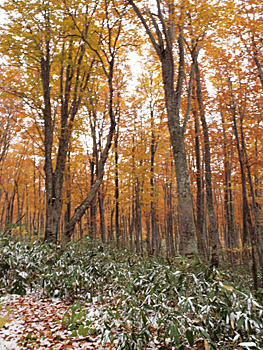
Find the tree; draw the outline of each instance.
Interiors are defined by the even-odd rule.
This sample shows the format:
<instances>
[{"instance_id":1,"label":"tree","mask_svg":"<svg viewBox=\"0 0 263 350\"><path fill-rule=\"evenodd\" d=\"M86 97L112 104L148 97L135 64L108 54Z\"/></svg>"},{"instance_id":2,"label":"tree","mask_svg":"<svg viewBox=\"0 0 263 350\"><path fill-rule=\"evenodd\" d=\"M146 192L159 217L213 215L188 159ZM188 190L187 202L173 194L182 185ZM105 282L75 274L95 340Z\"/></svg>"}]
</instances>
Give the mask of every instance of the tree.
<instances>
[{"instance_id":1,"label":"tree","mask_svg":"<svg viewBox=\"0 0 263 350\"><path fill-rule=\"evenodd\" d=\"M100 22L95 29L94 15L99 3L93 2L82 4L70 3L70 5L56 1L39 3L33 0L29 3L22 0L11 5L6 3L3 7L8 13L9 21L5 28L5 40L2 44L3 52L9 46L9 54L18 66L23 62L23 70L28 76L26 82L27 90L13 85L6 85L5 89L24 99L29 105L33 105L39 116L40 122L44 121L45 179L46 203L46 219L45 240L56 243L62 207L62 194L67 157L72 136L73 125L82 105L82 99L87 90L96 56L100 63L100 67L108 80L109 92L109 113L111 124L105 146L98 163L97 178L90 190L89 194L83 202L76 210L73 216L67 223L62 240L63 247L68 242L76 224L80 219L96 194L103 177L103 172L115 127L115 118L112 106L113 96L113 82L115 59L119 49L118 42L122 29L122 17L111 2L105 1L99 13ZM110 21L110 15L114 15L115 23ZM13 40L14 33L19 36L19 40ZM59 144L55 147L56 138ZM89 36L91 31L94 37ZM54 166L54 156L56 160Z\"/></svg>"},{"instance_id":2,"label":"tree","mask_svg":"<svg viewBox=\"0 0 263 350\"><path fill-rule=\"evenodd\" d=\"M6 85L5 89L24 99L29 105L33 106L39 117L39 123L43 122L45 166L46 219L45 240L56 244L62 206L62 193L67 155L71 138L73 123L80 107L83 93L86 90L94 60L87 59L86 46L81 40L74 37L74 25L61 3L56 1L39 3L35 1L26 2L22 0L11 4L6 2L3 7L8 14L9 20L4 29L5 39L1 46L4 52L8 46L8 55L14 60L14 64L19 67L22 63L22 70L27 76L24 90L22 86ZM89 26L91 21L90 14L86 14L85 35L89 36ZM54 145L56 137L58 138L57 151L54 155ZM14 40L14 33L20 39ZM54 156L57 158L54 166Z\"/></svg>"},{"instance_id":3,"label":"tree","mask_svg":"<svg viewBox=\"0 0 263 350\"><path fill-rule=\"evenodd\" d=\"M248 59L255 67L262 86L263 88L263 58L262 54L263 44L263 34L262 36L263 28L263 6L262 1L259 0L249 1L248 2L242 1L241 5L235 3L235 14L231 22L232 24L230 28L230 33L239 39L238 45L247 55Z\"/></svg>"},{"instance_id":4,"label":"tree","mask_svg":"<svg viewBox=\"0 0 263 350\"><path fill-rule=\"evenodd\" d=\"M140 4L137 5L134 0L128 0L145 29L150 41L154 48L161 63L162 71L162 77L165 95L165 99L170 136L173 152L176 175L177 189L180 241L180 253L186 256L192 254L195 243L195 233L193 208L185 148L182 128L180 124L180 110L182 90L184 79L184 50L183 27L184 23L183 14L184 9L182 2L178 10L173 0L167 3L156 0L155 5L156 14L150 9L154 7L140 9ZM175 35L177 35L177 40L179 55L178 72L176 89L174 83L175 71L174 48ZM177 25L178 31L175 30Z\"/></svg>"},{"instance_id":5,"label":"tree","mask_svg":"<svg viewBox=\"0 0 263 350\"><path fill-rule=\"evenodd\" d=\"M123 29L123 17L126 12L126 6L124 6L120 9L117 9L115 3L111 1L106 0L102 3L102 7L97 18L100 19L100 29L96 33L97 36L95 44L88 40L86 34L88 30L89 26L85 25L87 30L83 31L77 21L79 19L74 13L70 12L70 15L78 31L78 36L82 39L84 47L86 44L96 56L100 63L101 69L104 75L106 76L108 85L108 113L110 121L110 124L104 147L99 160L97 163L96 178L87 196L84 200L75 210L73 215L65 228L62 244L64 247L68 243L73 232L76 224L82 217L94 198L102 182L104 173L104 168L108 155L115 130L116 124L115 112L113 107L114 91L114 75L116 58L125 43L125 37ZM122 37L122 41L120 44L119 41Z\"/></svg>"}]
</instances>

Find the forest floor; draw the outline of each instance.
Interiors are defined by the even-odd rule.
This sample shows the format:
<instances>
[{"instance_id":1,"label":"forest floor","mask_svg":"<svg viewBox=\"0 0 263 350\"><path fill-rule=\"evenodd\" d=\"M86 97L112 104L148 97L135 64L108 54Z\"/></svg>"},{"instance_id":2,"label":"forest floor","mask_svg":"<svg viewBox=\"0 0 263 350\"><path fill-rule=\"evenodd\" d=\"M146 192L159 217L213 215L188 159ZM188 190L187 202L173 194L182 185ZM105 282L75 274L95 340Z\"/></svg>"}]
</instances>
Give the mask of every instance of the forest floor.
<instances>
[{"instance_id":1,"label":"forest floor","mask_svg":"<svg viewBox=\"0 0 263 350\"><path fill-rule=\"evenodd\" d=\"M127 249L117 250L110 245L98 246L88 239L79 244L73 242L61 256L57 252L57 247L39 241L29 242L22 242L0 237L0 350L43 349L65 350L69 349L120 350L128 349L149 350L207 350L211 349L256 350L263 350L263 296L250 290L253 285L251 273L243 266L222 265L219 269L210 268L196 255L192 260L177 256L172 258L160 256L156 257L140 256Z\"/></svg>"},{"instance_id":2,"label":"forest floor","mask_svg":"<svg viewBox=\"0 0 263 350\"><path fill-rule=\"evenodd\" d=\"M8 295L0 299L2 307L0 314L1 317L9 314L9 319L0 330L0 350L42 349L52 349L56 350L77 349L92 349L103 350L114 349L114 344L109 343L102 345L100 340L100 336L95 335L91 335L84 337L77 336L73 337L68 329L63 325L62 318L68 307L72 305L73 301L68 301L65 299L53 298L49 299L39 292L31 292L24 296L18 295ZM100 307L96 301L92 304L90 303L85 303L85 309L89 309L100 314L101 305ZM152 350L160 348L160 343L151 342L147 348ZM9 308L11 313L6 312L5 306Z\"/></svg>"}]
</instances>

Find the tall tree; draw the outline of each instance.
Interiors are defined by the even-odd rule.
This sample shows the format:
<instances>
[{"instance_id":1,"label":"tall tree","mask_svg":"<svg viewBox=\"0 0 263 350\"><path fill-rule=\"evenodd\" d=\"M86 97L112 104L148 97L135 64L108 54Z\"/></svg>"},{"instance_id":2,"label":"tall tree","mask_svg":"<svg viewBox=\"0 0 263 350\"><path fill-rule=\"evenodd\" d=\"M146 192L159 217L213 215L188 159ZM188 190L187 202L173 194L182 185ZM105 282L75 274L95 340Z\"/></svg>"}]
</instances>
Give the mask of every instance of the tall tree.
<instances>
[{"instance_id":1,"label":"tall tree","mask_svg":"<svg viewBox=\"0 0 263 350\"><path fill-rule=\"evenodd\" d=\"M87 196L81 204L76 209L68 224L66 225L63 237L63 247L69 241L76 224L84 214L86 210L90 205L98 190L102 182L104 173L104 167L108 156L116 126L116 121L114 107L114 77L116 60L123 46L127 45L125 38L123 27L123 18L126 12L126 6L117 9L114 1L106 0L102 2L102 6L97 14L97 19L100 19L98 31L96 31L96 39L95 43L88 40L86 33L88 32L89 24L85 26L85 30L83 31L81 26L81 22L78 24L79 19L74 12L70 12L70 15L77 29L77 36L81 38L84 46L88 46L91 51L95 54L100 63L102 72L107 79L108 89L108 115L110 120L110 124L104 147L101 153L101 156L97 164L96 178Z\"/></svg>"},{"instance_id":2,"label":"tall tree","mask_svg":"<svg viewBox=\"0 0 263 350\"><path fill-rule=\"evenodd\" d=\"M8 21L4 28L5 39L2 43L2 50L9 48L8 54L17 66L22 64L23 70L28 76L25 85L25 89L12 85L5 88L22 98L30 105L34 107L39 116L39 123L43 123L44 140L46 209L45 240L56 244L62 206L62 193L67 155L71 138L73 123L80 107L83 93L86 89L88 84L93 62L87 55L87 45L80 39L74 36L75 27L62 3L55 0L50 2L26 1L21 0L13 3L5 3L3 7L8 15ZM93 14L86 5L86 18L84 36L88 37ZM54 154L54 145L56 136L58 139L57 152ZM19 39L14 41L14 33ZM54 157L57 158L54 166Z\"/></svg>"},{"instance_id":3,"label":"tall tree","mask_svg":"<svg viewBox=\"0 0 263 350\"><path fill-rule=\"evenodd\" d=\"M180 253L186 256L192 254L195 243L195 233L193 208L185 148L182 128L180 124L180 109L184 79L184 49L183 28L184 24L183 13L183 1L179 9L176 7L174 1L164 2L157 0L153 6L145 8L140 7L141 3L132 0L128 0L145 29L150 41L154 48L161 63L166 106L170 136L173 152L176 175L179 223L180 239ZM177 37L179 56L177 82L175 88L175 61L174 57L175 41L175 37Z\"/></svg>"}]
</instances>

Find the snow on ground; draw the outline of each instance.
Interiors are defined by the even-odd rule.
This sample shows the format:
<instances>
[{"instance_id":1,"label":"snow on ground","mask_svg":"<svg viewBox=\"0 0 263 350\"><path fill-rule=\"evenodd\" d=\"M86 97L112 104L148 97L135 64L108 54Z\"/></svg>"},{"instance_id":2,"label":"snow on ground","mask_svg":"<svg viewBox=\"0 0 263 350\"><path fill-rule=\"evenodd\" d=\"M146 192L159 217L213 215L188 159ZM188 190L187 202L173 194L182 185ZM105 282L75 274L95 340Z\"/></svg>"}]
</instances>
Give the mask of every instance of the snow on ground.
<instances>
[{"instance_id":1,"label":"snow on ground","mask_svg":"<svg viewBox=\"0 0 263 350\"><path fill-rule=\"evenodd\" d=\"M73 303L58 299L46 299L39 293L31 293L25 296L13 295L8 295L1 299L2 310L1 315L9 313L3 308L7 305L11 311L9 320L0 331L0 350L15 350L23 348L28 349L103 349L99 342L99 337L95 336L81 337L72 337L70 332L62 325L62 317L66 310Z\"/></svg>"},{"instance_id":2,"label":"snow on ground","mask_svg":"<svg viewBox=\"0 0 263 350\"><path fill-rule=\"evenodd\" d=\"M39 349L51 349L55 350L78 349L83 349L87 350L91 349L102 350L114 349L111 343L107 343L105 347L101 345L99 336L93 335L89 335L85 337L72 337L70 332L62 323L62 317L69 306L72 305L72 302L55 298L51 299L46 298L38 292L33 293L32 292L24 296L14 295L10 295L0 298L0 303L2 306L0 313L0 318L9 313L5 309L6 305L10 308L11 312L9 319L6 323L0 330L0 350ZM94 303L85 303L85 309L100 312L100 307L94 300ZM153 343L146 349L157 349L157 345Z\"/></svg>"}]
</instances>

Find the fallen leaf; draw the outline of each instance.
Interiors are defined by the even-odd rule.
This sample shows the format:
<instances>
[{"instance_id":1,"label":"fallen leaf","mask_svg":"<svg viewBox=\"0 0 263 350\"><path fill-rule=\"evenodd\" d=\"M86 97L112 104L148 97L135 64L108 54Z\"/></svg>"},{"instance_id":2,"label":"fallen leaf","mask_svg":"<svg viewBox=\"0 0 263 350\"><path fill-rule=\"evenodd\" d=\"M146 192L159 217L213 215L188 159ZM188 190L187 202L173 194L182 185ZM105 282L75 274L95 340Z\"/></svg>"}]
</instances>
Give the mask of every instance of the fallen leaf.
<instances>
[{"instance_id":1,"label":"fallen leaf","mask_svg":"<svg viewBox=\"0 0 263 350\"><path fill-rule=\"evenodd\" d=\"M232 291L234 289L233 286L225 284L223 284L223 287L227 290Z\"/></svg>"}]
</instances>

